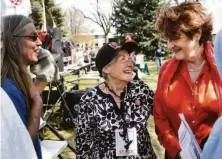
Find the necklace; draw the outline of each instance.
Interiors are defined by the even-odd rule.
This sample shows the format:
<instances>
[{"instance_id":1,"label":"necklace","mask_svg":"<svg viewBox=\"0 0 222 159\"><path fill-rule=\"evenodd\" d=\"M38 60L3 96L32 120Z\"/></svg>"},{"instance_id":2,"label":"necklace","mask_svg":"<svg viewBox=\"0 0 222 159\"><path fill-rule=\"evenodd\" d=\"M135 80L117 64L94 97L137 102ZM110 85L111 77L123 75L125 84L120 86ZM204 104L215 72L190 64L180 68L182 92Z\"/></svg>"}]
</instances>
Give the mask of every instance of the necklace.
<instances>
[{"instance_id":1,"label":"necklace","mask_svg":"<svg viewBox=\"0 0 222 159\"><path fill-rule=\"evenodd\" d=\"M206 62L205 59L200 66L198 68L194 69L189 69L187 66L188 71L191 72L196 72L202 69Z\"/></svg>"},{"instance_id":2,"label":"necklace","mask_svg":"<svg viewBox=\"0 0 222 159\"><path fill-rule=\"evenodd\" d=\"M116 96L120 98L121 98L121 96L116 94L116 92L115 92L111 89L109 87L107 83L105 81L104 83L106 87L107 87L110 92L111 92Z\"/></svg>"}]
</instances>

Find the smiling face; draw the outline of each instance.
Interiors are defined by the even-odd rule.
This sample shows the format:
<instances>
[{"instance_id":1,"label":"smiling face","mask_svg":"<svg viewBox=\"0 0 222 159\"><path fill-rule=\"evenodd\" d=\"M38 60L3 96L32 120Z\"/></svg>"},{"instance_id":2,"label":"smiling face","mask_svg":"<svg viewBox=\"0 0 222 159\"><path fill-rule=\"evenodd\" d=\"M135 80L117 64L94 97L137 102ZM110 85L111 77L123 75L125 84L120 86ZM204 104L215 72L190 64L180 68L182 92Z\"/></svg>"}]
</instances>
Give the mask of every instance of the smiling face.
<instances>
[{"instance_id":1,"label":"smiling face","mask_svg":"<svg viewBox=\"0 0 222 159\"><path fill-rule=\"evenodd\" d=\"M175 55L177 60L188 60L195 56L197 51L200 47L199 43L200 35L201 34L197 34L192 38L194 39L191 39L187 36L186 35L181 33L181 37L177 40L168 40L168 47Z\"/></svg>"},{"instance_id":2,"label":"smiling face","mask_svg":"<svg viewBox=\"0 0 222 159\"><path fill-rule=\"evenodd\" d=\"M38 61L38 56L41 44L42 44L38 37L36 40L34 37L35 35L36 37L36 31L35 27L33 23L30 23L25 26L25 31L20 36L25 36L23 37L22 37L23 43L23 58L26 65L29 65L34 63Z\"/></svg>"},{"instance_id":3,"label":"smiling face","mask_svg":"<svg viewBox=\"0 0 222 159\"><path fill-rule=\"evenodd\" d=\"M130 61L130 56L128 52L124 50L121 50L115 58L111 63L111 64L107 66L104 68L104 72L110 77L112 78L110 79L115 79L126 82L126 83L130 82L133 78L133 64L131 60Z\"/></svg>"}]
</instances>

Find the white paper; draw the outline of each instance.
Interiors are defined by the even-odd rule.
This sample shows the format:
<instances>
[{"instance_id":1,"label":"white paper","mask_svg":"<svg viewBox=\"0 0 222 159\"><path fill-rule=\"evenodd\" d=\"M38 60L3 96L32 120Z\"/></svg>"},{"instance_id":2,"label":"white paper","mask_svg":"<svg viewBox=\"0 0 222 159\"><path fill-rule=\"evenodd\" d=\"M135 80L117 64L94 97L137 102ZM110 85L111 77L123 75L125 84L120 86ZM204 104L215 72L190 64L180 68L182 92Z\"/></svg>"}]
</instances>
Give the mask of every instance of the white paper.
<instances>
[{"instance_id":1,"label":"white paper","mask_svg":"<svg viewBox=\"0 0 222 159\"><path fill-rule=\"evenodd\" d=\"M120 133L124 132L123 131L122 129L118 129L115 131L116 141L116 156L125 156L138 155L137 144L137 135L136 128L129 128L127 129L129 141L127 144L123 139L123 137L121 137ZM126 146L128 146L128 149L126 149Z\"/></svg>"},{"instance_id":2,"label":"white paper","mask_svg":"<svg viewBox=\"0 0 222 159\"><path fill-rule=\"evenodd\" d=\"M180 154L182 159L200 159L201 157L202 150L201 150L189 125L186 121L186 120L183 114L179 114L180 120L181 118L181 123L180 127L178 131L179 141L181 149L181 153Z\"/></svg>"}]
</instances>

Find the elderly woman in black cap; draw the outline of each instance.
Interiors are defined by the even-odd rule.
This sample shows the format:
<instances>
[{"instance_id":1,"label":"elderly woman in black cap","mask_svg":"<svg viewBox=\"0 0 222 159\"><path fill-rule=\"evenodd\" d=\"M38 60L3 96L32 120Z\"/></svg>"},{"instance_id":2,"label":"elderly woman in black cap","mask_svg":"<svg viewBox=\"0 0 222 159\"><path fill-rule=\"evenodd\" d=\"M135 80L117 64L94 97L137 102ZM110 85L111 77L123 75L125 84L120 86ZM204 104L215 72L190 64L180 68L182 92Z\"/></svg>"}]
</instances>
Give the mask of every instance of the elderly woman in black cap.
<instances>
[{"instance_id":1,"label":"elderly woman in black cap","mask_svg":"<svg viewBox=\"0 0 222 159\"><path fill-rule=\"evenodd\" d=\"M77 159L106 159L110 158L127 159L138 159L142 158L151 159L156 159L156 156L153 150L147 128L147 120L153 109L153 98L154 94L144 82L139 80L135 81L132 81L133 75L133 64L130 58L130 53L137 49L137 44L132 40L127 42L122 46L120 46L116 43L110 43L103 46L99 51L96 57L96 66L101 76L104 76L105 82L89 91L81 98L80 105L80 109L78 119L78 128L76 138Z\"/></svg>"}]
</instances>

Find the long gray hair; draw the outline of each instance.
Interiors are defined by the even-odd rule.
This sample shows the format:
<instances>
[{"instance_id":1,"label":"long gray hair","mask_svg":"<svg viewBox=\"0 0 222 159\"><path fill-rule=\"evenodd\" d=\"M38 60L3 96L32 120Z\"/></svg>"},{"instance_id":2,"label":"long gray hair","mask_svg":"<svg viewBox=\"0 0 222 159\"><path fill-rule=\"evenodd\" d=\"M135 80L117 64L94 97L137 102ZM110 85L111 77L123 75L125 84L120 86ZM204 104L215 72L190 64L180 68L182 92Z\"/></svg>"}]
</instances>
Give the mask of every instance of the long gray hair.
<instances>
[{"instance_id":1,"label":"long gray hair","mask_svg":"<svg viewBox=\"0 0 222 159\"><path fill-rule=\"evenodd\" d=\"M23 35L21 34L25 32L25 26L30 23L32 23L32 21L28 18L22 15L12 15L8 16L5 16L1 18L1 34L2 38L1 59L1 78L2 82L5 78L7 78L15 82L22 92L25 97L28 113L30 109L30 108L31 96L30 98L31 79L28 71L23 59L23 39L19 38L15 38L14 36Z\"/></svg>"}]
</instances>

